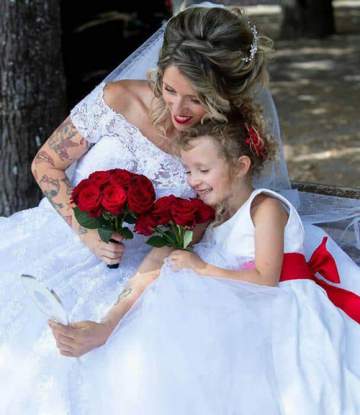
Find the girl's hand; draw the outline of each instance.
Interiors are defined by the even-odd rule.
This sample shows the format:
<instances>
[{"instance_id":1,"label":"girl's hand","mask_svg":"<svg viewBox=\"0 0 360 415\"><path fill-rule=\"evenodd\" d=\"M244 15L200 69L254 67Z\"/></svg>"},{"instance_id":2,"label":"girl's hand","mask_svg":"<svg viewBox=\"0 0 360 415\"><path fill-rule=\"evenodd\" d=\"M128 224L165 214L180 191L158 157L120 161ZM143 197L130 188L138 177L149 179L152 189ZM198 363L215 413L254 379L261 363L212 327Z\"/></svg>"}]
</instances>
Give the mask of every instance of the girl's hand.
<instances>
[{"instance_id":1,"label":"girl's hand","mask_svg":"<svg viewBox=\"0 0 360 415\"><path fill-rule=\"evenodd\" d=\"M88 352L96 348L105 344L112 331L113 328L109 325L105 323L98 323L90 321L82 321L66 326L53 321L49 321L49 325L56 340L57 347L62 355L70 357L79 357Z\"/></svg>"},{"instance_id":2,"label":"girl's hand","mask_svg":"<svg viewBox=\"0 0 360 415\"><path fill-rule=\"evenodd\" d=\"M79 234L80 238L85 245L101 260L110 265L119 263L123 255L124 250L124 246L121 242L124 238L119 234L113 232L111 239L118 241L119 243L110 242L108 243L102 241L96 229L87 229L81 228Z\"/></svg>"},{"instance_id":3,"label":"girl's hand","mask_svg":"<svg viewBox=\"0 0 360 415\"><path fill-rule=\"evenodd\" d=\"M191 269L196 272L200 273L205 268L207 264L195 253L183 250L174 250L169 256L173 270L179 270L185 268Z\"/></svg>"}]
</instances>

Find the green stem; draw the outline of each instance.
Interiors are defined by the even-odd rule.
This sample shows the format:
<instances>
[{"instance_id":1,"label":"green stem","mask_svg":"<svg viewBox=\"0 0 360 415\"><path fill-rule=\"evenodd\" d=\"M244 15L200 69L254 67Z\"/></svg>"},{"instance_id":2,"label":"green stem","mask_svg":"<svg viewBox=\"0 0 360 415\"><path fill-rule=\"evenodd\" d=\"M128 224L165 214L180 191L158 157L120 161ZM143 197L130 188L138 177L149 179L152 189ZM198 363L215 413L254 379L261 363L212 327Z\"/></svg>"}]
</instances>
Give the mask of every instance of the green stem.
<instances>
[{"instance_id":1,"label":"green stem","mask_svg":"<svg viewBox=\"0 0 360 415\"><path fill-rule=\"evenodd\" d=\"M171 224L171 228L175 236L177 247L177 248L181 248L182 246L181 240L180 238L178 225L174 224Z\"/></svg>"},{"instance_id":2,"label":"green stem","mask_svg":"<svg viewBox=\"0 0 360 415\"><path fill-rule=\"evenodd\" d=\"M182 249L183 249L184 245L184 237L185 229L180 225L176 225L177 230L178 240L179 248Z\"/></svg>"},{"instance_id":3,"label":"green stem","mask_svg":"<svg viewBox=\"0 0 360 415\"><path fill-rule=\"evenodd\" d=\"M180 237L180 244L182 249L184 249L184 242L186 229L182 226L178 225Z\"/></svg>"},{"instance_id":4,"label":"green stem","mask_svg":"<svg viewBox=\"0 0 360 415\"><path fill-rule=\"evenodd\" d=\"M167 240L170 244L172 247L174 243L174 240L169 237L161 228L156 228L155 231L160 234L160 236Z\"/></svg>"}]
</instances>

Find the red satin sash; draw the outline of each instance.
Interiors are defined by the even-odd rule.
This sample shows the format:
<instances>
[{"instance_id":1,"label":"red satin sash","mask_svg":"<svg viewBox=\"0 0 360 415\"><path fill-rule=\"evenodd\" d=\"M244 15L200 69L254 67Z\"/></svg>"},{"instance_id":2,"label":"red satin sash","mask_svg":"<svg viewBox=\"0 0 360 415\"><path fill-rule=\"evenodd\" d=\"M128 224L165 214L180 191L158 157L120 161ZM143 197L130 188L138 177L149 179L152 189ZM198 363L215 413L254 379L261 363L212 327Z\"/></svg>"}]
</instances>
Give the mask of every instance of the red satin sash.
<instances>
[{"instance_id":1,"label":"red satin sash","mask_svg":"<svg viewBox=\"0 0 360 415\"><path fill-rule=\"evenodd\" d=\"M316 248L308 263L303 254L297 253L288 253L284 254L283 264L280 281L284 281L298 279L310 279L323 288L331 301L353 319L360 324L360 296L352 292L329 284L315 275L318 273L327 280L333 283L340 283L340 279L336 263L330 252L326 248L327 237L324 237L320 245Z\"/></svg>"}]
</instances>

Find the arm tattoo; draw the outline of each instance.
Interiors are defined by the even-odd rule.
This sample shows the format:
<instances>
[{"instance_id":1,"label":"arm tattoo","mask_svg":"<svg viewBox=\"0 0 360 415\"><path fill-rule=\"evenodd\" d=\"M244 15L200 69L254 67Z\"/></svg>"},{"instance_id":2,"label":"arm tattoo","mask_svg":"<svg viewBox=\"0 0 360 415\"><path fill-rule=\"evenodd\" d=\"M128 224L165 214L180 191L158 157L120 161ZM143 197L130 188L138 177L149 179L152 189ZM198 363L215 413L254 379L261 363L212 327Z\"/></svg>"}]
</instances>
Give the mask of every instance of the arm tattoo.
<instances>
[{"instance_id":1,"label":"arm tattoo","mask_svg":"<svg viewBox=\"0 0 360 415\"><path fill-rule=\"evenodd\" d=\"M55 164L53 158L45 151L40 151L36 156L34 160L35 164L37 165L41 163L45 163L49 164L53 167L55 167Z\"/></svg>"},{"instance_id":2,"label":"arm tattoo","mask_svg":"<svg viewBox=\"0 0 360 415\"><path fill-rule=\"evenodd\" d=\"M71 194L71 186L69 181L66 177L62 179L58 179L52 178L44 174L40 179L39 184L44 194L48 199L54 208L61 214L59 211L67 206L63 203L57 202L56 203L54 199L60 194L62 182L65 187L66 194L69 195ZM70 225L72 224L72 220L71 216L66 215L62 215L68 224Z\"/></svg>"},{"instance_id":3,"label":"arm tattoo","mask_svg":"<svg viewBox=\"0 0 360 415\"><path fill-rule=\"evenodd\" d=\"M56 210L58 211L64 207L65 206L61 203L56 203L53 199L59 194L60 186L59 179L55 179L50 177L46 175L43 175L40 180L39 184L42 189L44 194L49 200Z\"/></svg>"},{"instance_id":4,"label":"arm tattoo","mask_svg":"<svg viewBox=\"0 0 360 415\"><path fill-rule=\"evenodd\" d=\"M127 297L133 293L134 289L131 287L127 287L122 291L118 297L117 301L116 301L115 305L117 304L123 299Z\"/></svg>"},{"instance_id":5,"label":"arm tattoo","mask_svg":"<svg viewBox=\"0 0 360 415\"><path fill-rule=\"evenodd\" d=\"M80 225L79 230L78 228L78 233L79 235L83 235L87 233L88 233L88 229L83 227L83 226Z\"/></svg>"},{"instance_id":6,"label":"arm tattoo","mask_svg":"<svg viewBox=\"0 0 360 415\"><path fill-rule=\"evenodd\" d=\"M59 157L63 161L71 160L68 150L75 147L79 146L79 144L71 141L78 133L78 132L72 123L70 119L66 119L55 131L48 140L48 145ZM85 141L83 137L80 142L80 145L83 145Z\"/></svg>"},{"instance_id":7,"label":"arm tattoo","mask_svg":"<svg viewBox=\"0 0 360 415\"><path fill-rule=\"evenodd\" d=\"M64 183L66 191L66 195L70 197L72 192L72 188L69 180L66 176L64 179L63 177L60 181Z\"/></svg>"}]
</instances>

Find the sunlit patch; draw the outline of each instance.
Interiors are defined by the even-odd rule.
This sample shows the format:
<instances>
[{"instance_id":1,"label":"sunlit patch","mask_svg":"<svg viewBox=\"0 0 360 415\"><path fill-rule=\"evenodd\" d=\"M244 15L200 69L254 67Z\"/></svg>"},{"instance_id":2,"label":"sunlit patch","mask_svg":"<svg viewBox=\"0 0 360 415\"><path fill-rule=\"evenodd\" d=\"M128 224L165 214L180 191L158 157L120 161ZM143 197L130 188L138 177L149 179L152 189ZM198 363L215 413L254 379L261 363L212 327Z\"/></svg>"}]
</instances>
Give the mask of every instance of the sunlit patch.
<instances>
[{"instance_id":1,"label":"sunlit patch","mask_svg":"<svg viewBox=\"0 0 360 415\"><path fill-rule=\"evenodd\" d=\"M321 115L326 113L327 111L327 109L325 108L313 108L315 109L311 109L310 112L315 115Z\"/></svg>"},{"instance_id":2,"label":"sunlit patch","mask_svg":"<svg viewBox=\"0 0 360 415\"><path fill-rule=\"evenodd\" d=\"M138 349L134 349L128 352L126 356L126 365L130 372L131 372L137 375L140 371L143 364L143 357L141 352L138 347Z\"/></svg>"},{"instance_id":3,"label":"sunlit patch","mask_svg":"<svg viewBox=\"0 0 360 415\"><path fill-rule=\"evenodd\" d=\"M0 348L0 363L1 381L2 379L1 388L0 411L1 414L5 413L10 414L9 408L13 408L16 403L21 402L19 398L19 391L20 391L26 394L29 389L29 385L33 383L36 378L36 361L31 359L21 358L21 354L13 347L2 345Z\"/></svg>"},{"instance_id":4,"label":"sunlit patch","mask_svg":"<svg viewBox=\"0 0 360 415\"><path fill-rule=\"evenodd\" d=\"M348 75L344 76L344 80L347 81L354 82L352 81L356 82L360 82L360 75L358 74L354 75Z\"/></svg>"},{"instance_id":5,"label":"sunlit patch","mask_svg":"<svg viewBox=\"0 0 360 415\"><path fill-rule=\"evenodd\" d=\"M144 365L150 363L149 361L145 362L143 346L130 342L126 349L120 349L118 358L116 361L116 371L114 371L114 361L113 357L109 363L108 370L108 374L110 384L116 396L119 390L123 392L121 399L126 399L127 405L136 405L146 384L147 379L144 378ZM114 377L114 373L118 373L119 377Z\"/></svg>"},{"instance_id":6,"label":"sunlit patch","mask_svg":"<svg viewBox=\"0 0 360 415\"><path fill-rule=\"evenodd\" d=\"M356 153L360 153L360 148L352 147L349 148L341 149L336 149L310 154L305 154L294 157L293 157L292 161L297 162L299 162L309 160L321 160L334 158L343 156L348 155L353 155Z\"/></svg>"},{"instance_id":7,"label":"sunlit patch","mask_svg":"<svg viewBox=\"0 0 360 415\"><path fill-rule=\"evenodd\" d=\"M9 360L10 362L10 352L9 348L4 345L3 344L0 348L0 370L3 371L8 365Z\"/></svg>"},{"instance_id":8,"label":"sunlit patch","mask_svg":"<svg viewBox=\"0 0 360 415\"><path fill-rule=\"evenodd\" d=\"M335 62L331 60L319 60L317 61L299 62L295 62L289 65L290 67L298 69L311 70L320 70L327 71L333 69L335 65Z\"/></svg>"},{"instance_id":9,"label":"sunlit patch","mask_svg":"<svg viewBox=\"0 0 360 415\"><path fill-rule=\"evenodd\" d=\"M315 97L311 95L299 95L298 98L299 100L307 102L312 102L316 101L316 97Z\"/></svg>"}]
</instances>

